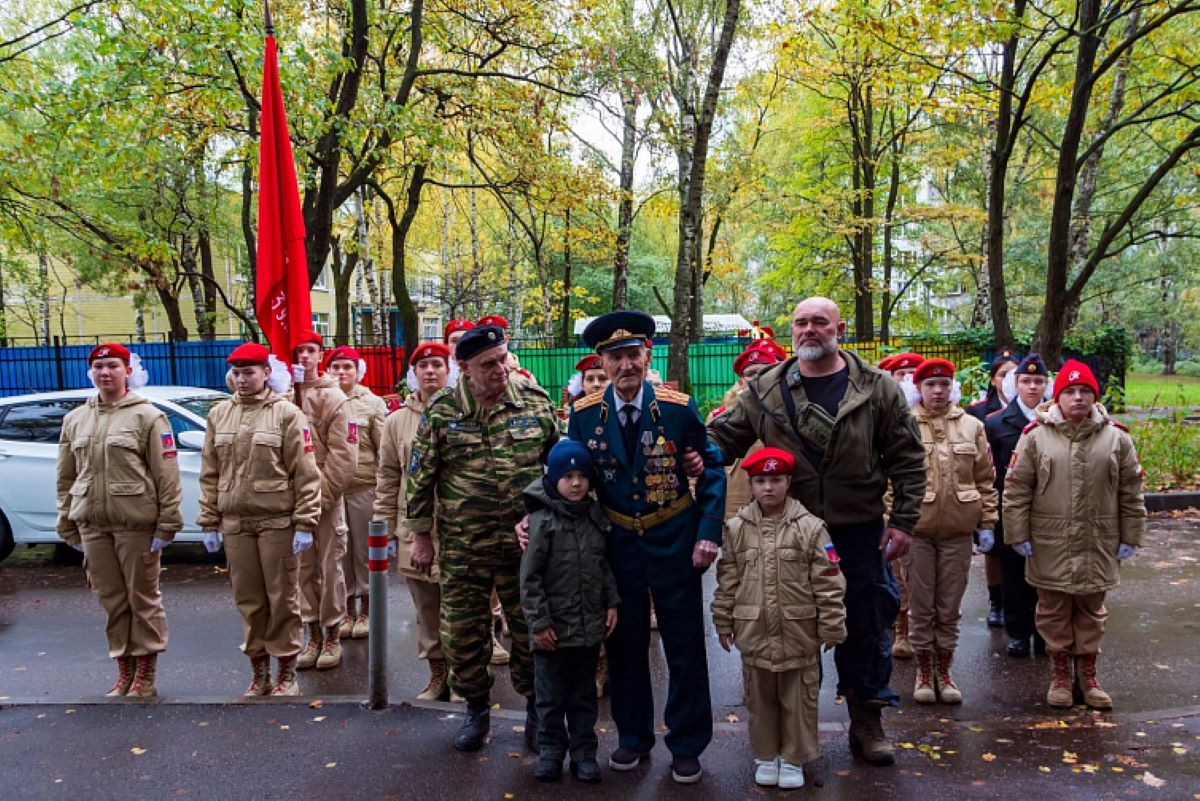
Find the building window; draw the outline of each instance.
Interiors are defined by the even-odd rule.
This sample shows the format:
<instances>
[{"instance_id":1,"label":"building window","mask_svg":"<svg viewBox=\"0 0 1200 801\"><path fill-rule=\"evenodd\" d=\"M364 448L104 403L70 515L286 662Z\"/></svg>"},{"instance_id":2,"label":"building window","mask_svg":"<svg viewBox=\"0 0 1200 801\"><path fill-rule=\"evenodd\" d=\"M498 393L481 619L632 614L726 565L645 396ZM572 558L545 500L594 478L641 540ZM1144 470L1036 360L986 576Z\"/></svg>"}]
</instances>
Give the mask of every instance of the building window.
<instances>
[{"instance_id":1,"label":"building window","mask_svg":"<svg viewBox=\"0 0 1200 801\"><path fill-rule=\"evenodd\" d=\"M441 339L440 320L435 317L423 317L421 325L421 341L433 341Z\"/></svg>"},{"instance_id":2,"label":"building window","mask_svg":"<svg viewBox=\"0 0 1200 801\"><path fill-rule=\"evenodd\" d=\"M314 291L329 291L328 280L328 266L323 267L316 280L311 287Z\"/></svg>"},{"instance_id":3,"label":"building window","mask_svg":"<svg viewBox=\"0 0 1200 801\"><path fill-rule=\"evenodd\" d=\"M312 313L313 330L323 338L327 338L331 335L330 322L330 317L329 313Z\"/></svg>"}]
</instances>

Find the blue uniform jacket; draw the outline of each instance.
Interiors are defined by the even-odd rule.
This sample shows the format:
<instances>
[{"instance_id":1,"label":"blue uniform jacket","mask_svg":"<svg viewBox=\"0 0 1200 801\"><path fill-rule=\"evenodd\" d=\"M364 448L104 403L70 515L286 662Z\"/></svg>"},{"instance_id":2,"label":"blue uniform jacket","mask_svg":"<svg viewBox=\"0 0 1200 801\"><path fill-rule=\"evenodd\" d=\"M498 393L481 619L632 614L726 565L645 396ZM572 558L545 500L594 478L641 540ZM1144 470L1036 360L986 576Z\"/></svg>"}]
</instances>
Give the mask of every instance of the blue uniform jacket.
<instances>
[{"instance_id":1,"label":"blue uniform jacket","mask_svg":"<svg viewBox=\"0 0 1200 801\"><path fill-rule=\"evenodd\" d=\"M666 522L640 533L614 523L609 552L614 573L623 590L673 586L691 575L694 544L700 538L721 544L726 481L719 451L707 439L705 426L691 397L665 388L656 392L647 381L644 388L635 453L626 453L613 387L573 403L567 436L586 445L592 457L598 478L597 494L602 506L630 517L652 513L690 491L682 462L684 447L691 446L704 456L705 471L696 484L696 503Z\"/></svg>"}]
</instances>

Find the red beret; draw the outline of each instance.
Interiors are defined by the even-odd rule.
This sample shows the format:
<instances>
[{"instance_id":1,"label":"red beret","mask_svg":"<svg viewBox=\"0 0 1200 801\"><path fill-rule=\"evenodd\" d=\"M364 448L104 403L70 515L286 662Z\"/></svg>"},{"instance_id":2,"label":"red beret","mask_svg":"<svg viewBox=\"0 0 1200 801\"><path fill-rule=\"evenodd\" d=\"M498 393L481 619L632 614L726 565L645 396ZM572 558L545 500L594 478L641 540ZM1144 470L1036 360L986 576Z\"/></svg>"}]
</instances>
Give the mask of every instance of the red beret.
<instances>
[{"instance_id":1,"label":"red beret","mask_svg":"<svg viewBox=\"0 0 1200 801\"><path fill-rule=\"evenodd\" d=\"M87 362L90 366L94 360L101 358L119 358L127 365L130 363L131 355L130 351L124 346L118 343L100 343L88 354Z\"/></svg>"},{"instance_id":2,"label":"red beret","mask_svg":"<svg viewBox=\"0 0 1200 801\"><path fill-rule=\"evenodd\" d=\"M314 343L323 348L323 338L317 332L310 330L306 330L301 333L297 341L297 345Z\"/></svg>"},{"instance_id":3,"label":"red beret","mask_svg":"<svg viewBox=\"0 0 1200 801\"><path fill-rule=\"evenodd\" d=\"M955 372L955 365L951 362L945 359L937 358L932 358L927 360L922 361L917 368L913 378L914 383L919 383L925 379L934 378L948 378L953 379Z\"/></svg>"},{"instance_id":4,"label":"red beret","mask_svg":"<svg viewBox=\"0 0 1200 801\"><path fill-rule=\"evenodd\" d=\"M759 364L771 365L779 363L782 359L778 354L775 349L765 345L770 340L758 340L745 348L741 354L736 358L733 367L734 371L739 377L743 375L746 368L752 365ZM774 343L771 343L776 348L780 347Z\"/></svg>"},{"instance_id":5,"label":"red beret","mask_svg":"<svg viewBox=\"0 0 1200 801\"><path fill-rule=\"evenodd\" d=\"M414 350L410 361L410 365L414 366L423 359L434 357L440 357L448 362L450 355L449 347L444 344L436 342L428 342L420 345ZM474 326L468 322L472 329ZM470 330L468 329L455 329L458 330Z\"/></svg>"},{"instance_id":6,"label":"red beret","mask_svg":"<svg viewBox=\"0 0 1200 801\"><path fill-rule=\"evenodd\" d=\"M794 457L786 451L772 447L764 447L750 454L743 459L740 466L751 476L766 475L790 475L794 469L795 463Z\"/></svg>"},{"instance_id":7,"label":"red beret","mask_svg":"<svg viewBox=\"0 0 1200 801\"><path fill-rule=\"evenodd\" d=\"M601 362L600 357L596 354L588 354L579 360L575 365L575 370L582 373L594 369L601 369Z\"/></svg>"},{"instance_id":8,"label":"red beret","mask_svg":"<svg viewBox=\"0 0 1200 801\"><path fill-rule=\"evenodd\" d=\"M888 369L890 373L902 369L913 369L919 366L925 360L920 354L912 352L907 352L892 356Z\"/></svg>"},{"instance_id":9,"label":"red beret","mask_svg":"<svg viewBox=\"0 0 1200 801\"><path fill-rule=\"evenodd\" d=\"M460 331L467 331L475 328L475 323L469 320L463 319L452 319L444 327L443 341L447 341L451 334Z\"/></svg>"},{"instance_id":10,"label":"red beret","mask_svg":"<svg viewBox=\"0 0 1200 801\"><path fill-rule=\"evenodd\" d=\"M496 326L506 331L508 327L508 322L503 316L496 314L490 314L482 317L477 321L476 325L481 326Z\"/></svg>"},{"instance_id":11,"label":"red beret","mask_svg":"<svg viewBox=\"0 0 1200 801\"><path fill-rule=\"evenodd\" d=\"M347 345L342 345L336 347L327 354L325 361L326 367L336 360L347 360L352 362L357 366L360 360L360 356L355 349Z\"/></svg>"},{"instance_id":12,"label":"red beret","mask_svg":"<svg viewBox=\"0 0 1200 801\"><path fill-rule=\"evenodd\" d=\"M1055 380L1053 388L1053 397L1056 402L1060 394L1070 386L1082 385L1090 388L1097 397L1100 395L1098 383L1091 369L1083 362L1073 359L1069 359L1064 363Z\"/></svg>"},{"instance_id":13,"label":"red beret","mask_svg":"<svg viewBox=\"0 0 1200 801\"><path fill-rule=\"evenodd\" d=\"M225 361L231 365L241 363L259 365L266 365L269 361L269 352L266 346L253 342L247 342L240 345L231 352Z\"/></svg>"},{"instance_id":14,"label":"red beret","mask_svg":"<svg viewBox=\"0 0 1200 801\"><path fill-rule=\"evenodd\" d=\"M881 370L886 372L890 372L890 366L895 356L886 356L877 363L877 368Z\"/></svg>"}]
</instances>

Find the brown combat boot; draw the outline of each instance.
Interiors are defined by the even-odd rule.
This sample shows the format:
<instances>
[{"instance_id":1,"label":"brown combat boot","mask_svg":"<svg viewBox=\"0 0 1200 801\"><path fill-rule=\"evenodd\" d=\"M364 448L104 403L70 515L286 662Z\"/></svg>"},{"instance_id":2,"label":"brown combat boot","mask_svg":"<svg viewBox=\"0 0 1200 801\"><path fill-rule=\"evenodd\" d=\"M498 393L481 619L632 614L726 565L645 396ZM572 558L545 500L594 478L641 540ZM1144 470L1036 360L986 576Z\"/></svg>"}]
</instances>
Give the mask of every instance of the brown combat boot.
<instances>
[{"instance_id":1,"label":"brown combat boot","mask_svg":"<svg viewBox=\"0 0 1200 801\"><path fill-rule=\"evenodd\" d=\"M116 659L118 668L118 676L113 686L106 694L107 697L120 697L127 694L134 679L135 669L135 657L119 657Z\"/></svg>"},{"instance_id":2,"label":"brown combat boot","mask_svg":"<svg viewBox=\"0 0 1200 801\"><path fill-rule=\"evenodd\" d=\"M135 657L136 662L134 679L125 697L150 698L157 696L155 684L157 653Z\"/></svg>"},{"instance_id":3,"label":"brown combat boot","mask_svg":"<svg viewBox=\"0 0 1200 801\"><path fill-rule=\"evenodd\" d=\"M363 639L369 637L369 599L366 595L360 598L360 612L354 620L350 637L354 639Z\"/></svg>"},{"instance_id":4,"label":"brown combat boot","mask_svg":"<svg viewBox=\"0 0 1200 801\"><path fill-rule=\"evenodd\" d=\"M893 746L887 738L883 729L881 719L882 708L877 705L863 705L855 703L848 705L851 721L849 733L849 740L852 751L872 765L887 766L894 764L895 759Z\"/></svg>"},{"instance_id":5,"label":"brown combat boot","mask_svg":"<svg viewBox=\"0 0 1200 801\"><path fill-rule=\"evenodd\" d=\"M895 636L891 654L894 658L905 659L913 658L914 652L909 640L909 624L907 610L902 609L896 621L895 630Z\"/></svg>"},{"instance_id":6,"label":"brown combat boot","mask_svg":"<svg viewBox=\"0 0 1200 801\"><path fill-rule=\"evenodd\" d=\"M252 671L252 681L242 695L246 697L255 697L271 695L272 689L270 662L270 656L266 654L251 656L250 660Z\"/></svg>"},{"instance_id":7,"label":"brown combat boot","mask_svg":"<svg viewBox=\"0 0 1200 801\"><path fill-rule=\"evenodd\" d=\"M1097 672L1098 654L1075 656L1076 671L1085 704L1092 709L1103 710L1111 710L1113 705L1111 697L1098 683Z\"/></svg>"},{"instance_id":8,"label":"brown combat boot","mask_svg":"<svg viewBox=\"0 0 1200 801\"><path fill-rule=\"evenodd\" d=\"M939 700L943 703L952 704L962 703L962 694L951 676L950 670L953 660L953 651L938 650L935 656L935 676Z\"/></svg>"},{"instance_id":9,"label":"brown combat boot","mask_svg":"<svg viewBox=\"0 0 1200 801\"><path fill-rule=\"evenodd\" d=\"M913 696L914 702L921 704L930 704L935 702L936 696L934 685L934 656L931 651L923 650L916 652L917 668Z\"/></svg>"},{"instance_id":10,"label":"brown combat boot","mask_svg":"<svg viewBox=\"0 0 1200 801\"><path fill-rule=\"evenodd\" d=\"M339 634L342 639L347 639L353 637L353 630L356 619L355 606L355 597L348 597L346 606L347 610L346 614L339 628Z\"/></svg>"},{"instance_id":11,"label":"brown combat boot","mask_svg":"<svg viewBox=\"0 0 1200 801\"><path fill-rule=\"evenodd\" d=\"M430 678L425 688L416 696L416 700L429 701L445 701L449 696L448 673L445 660L429 660Z\"/></svg>"},{"instance_id":12,"label":"brown combat boot","mask_svg":"<svg viewBox=\"0 0 1200 801\"><path fill-rule=\"evenodd\" d=\"M293 655L289 657L282 657L278 658L279 666L278 680L270 694L274 696L296 696L300 694L296 678L297 656Z\"/></svg>"},{"instance_id":13,"label":"brown combat boot","mask_svg":"<svg viewBox=\"0 0 1200 801\"><path fill-rule=\"evenodd\" d=\"M1052 680L1046 698L1047 704L1054 708L1070 708L1073 703L1073 692L1072 663L1071 654L1064 652L1053 652L1051 656L1052 660Z\"/></svg>"},{"instance_id":14,"label":"brown combat boot","mask_svg":"<svg viewBox=\"0 0 1200 801\"><path fill-rule=\"evenodd\" d=\"M323 670L335 668L340 665L342 652L339 634L339 626L330 626L325 631L325 636L321 651L316 663L316 669Z\"/></svg>"},{"instance_id":15,"label":"brown combat boot","mask_svg":"<svg viewBox=\"0 0 1200 801\"><path fill-rule=\"evenodd\" d=\"M304 649L299 656L295 667L300 670L310 669L315 667L323 646L323 630L319 622L314 621L307 624L309 639Z\"/></svg>"}]
</instances>

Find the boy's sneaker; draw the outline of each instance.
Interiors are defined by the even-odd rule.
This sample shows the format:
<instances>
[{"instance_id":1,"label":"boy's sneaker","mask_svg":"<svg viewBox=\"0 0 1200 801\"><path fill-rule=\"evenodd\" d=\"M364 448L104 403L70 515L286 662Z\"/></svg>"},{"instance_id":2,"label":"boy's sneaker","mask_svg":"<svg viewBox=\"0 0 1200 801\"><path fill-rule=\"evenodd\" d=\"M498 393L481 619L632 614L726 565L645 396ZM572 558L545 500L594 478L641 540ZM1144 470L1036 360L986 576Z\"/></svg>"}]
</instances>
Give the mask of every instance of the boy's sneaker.
<instances>
[{"instance_id":1,"label":"boy's sneaker","mask_svg":"<svg viewBox=\"0 0 1200 801\"><path fill-rule=\"evenodd\" d=\"M629 771L637 768L641 761L647 755L636 751L633 749L622 746L612 753L609 758L609 767L614 770L620 772Z\"/></svg>"},{"instance_id":2,"label":"boy's sneaker","mask_svg":"<svg viewBox=\"0 0 1200 801\"><path fill-rule=\"evenodd\" d=\"M562 779L563 767L562 759L546 758L540 758L536 761L535 772L535 778L540 781L547 782L556 782Z\"/></svg>"},{"instance_id":3,"label":"boy's sneaker","mask_svg":"<svg viewBox=\"0 0 1200 801\"><path fill-rule=\"evenodd\" d=\"M780 773L779 758L769 760L755 759L755 783L760 786L777 786L780 778Z\"/></svg>"},{"instance_id":4,"label":"boy's sneaker","mask_svg":"<svg viewBox=\"0 0 1200 801\"><path fill-rule=\"evenodd\" d=\"M675 756L672 761L671 775L675 782L681 784L696 784L702 779L702 770L699 760L694 757Z\"/></svg>"},{"instance_id":5,"label":"boy's sneaker","mask_svg":"<svg viewBox=\"0 0 1200 801\"><path fill-rule=\"evenodd\" d=\"M584 759L577 762L572 760L570 768L572 773L578 781L585 783L601 783L601 772L598 764L595 759Z\"/></svg>"},{"instance_id":6,"label":"boy's sneaker","mask_svg":"<svg viewBox=\"0 0 1200 801\"><path fill-rule=\"evenodd\" d=\"M803 787L805 783L803 768L799 765L794 765L785 761L782 761L779 768L778 777L778 787L781 789L795 789Z\"/></svg>"}]
</instances>

